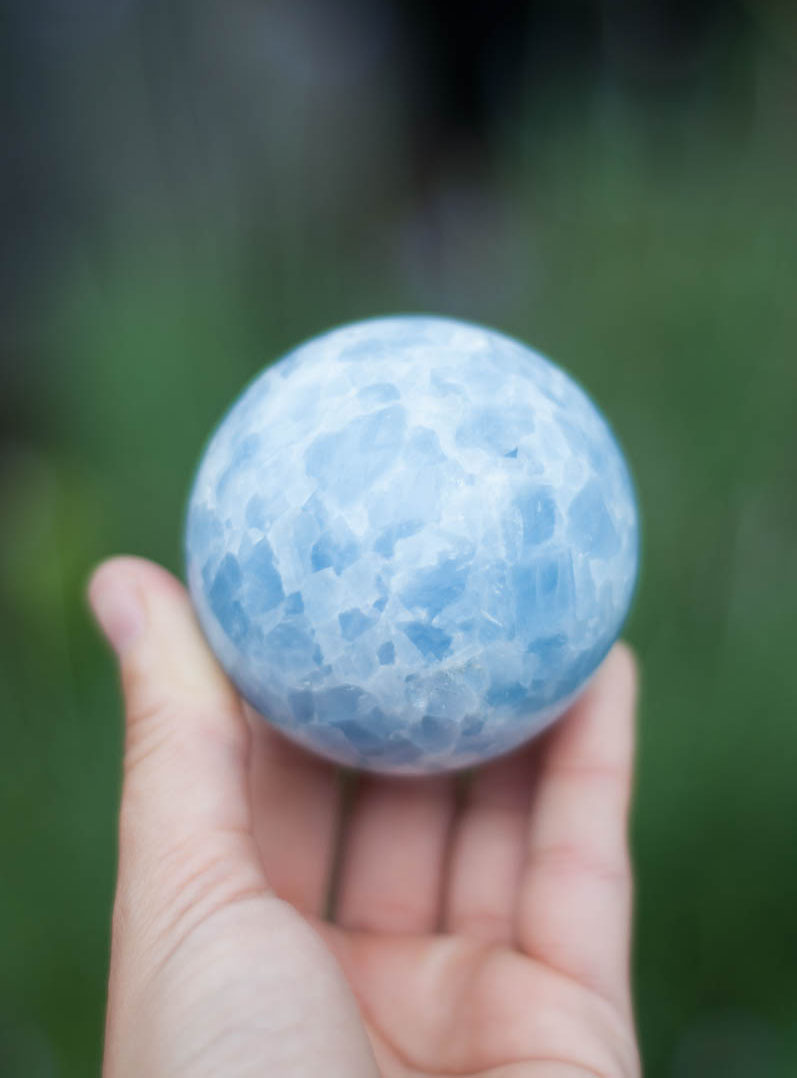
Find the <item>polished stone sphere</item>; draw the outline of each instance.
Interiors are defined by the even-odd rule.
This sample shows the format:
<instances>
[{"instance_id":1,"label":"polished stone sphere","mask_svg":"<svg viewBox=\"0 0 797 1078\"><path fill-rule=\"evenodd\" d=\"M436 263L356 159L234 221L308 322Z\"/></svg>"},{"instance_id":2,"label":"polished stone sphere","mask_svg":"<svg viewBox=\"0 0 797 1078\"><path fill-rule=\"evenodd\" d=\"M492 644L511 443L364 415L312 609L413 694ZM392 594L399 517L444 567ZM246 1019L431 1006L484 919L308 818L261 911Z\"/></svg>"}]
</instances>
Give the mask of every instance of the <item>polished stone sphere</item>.
<instances>
[{"instance_id":1,"label":"polished stone sphere","mask_svg":"<svg viewBox=\"0 0 797 1078\"><path fill-rule=\"evenodd\" d=\"M638 526L633 489L621 452L604 418L574 381L537 352L493 330L444 318L403 316L363 321L330 331L302 345L259 375L227 414L205 450L191 495L186 536L188 583L200 623L217 657L247 701L288 737L340 764L390 773L424 773L469 766L513 749L553 721L584 687L617 636L628 609L637 572Z\"/></svg>"}]
</instances>

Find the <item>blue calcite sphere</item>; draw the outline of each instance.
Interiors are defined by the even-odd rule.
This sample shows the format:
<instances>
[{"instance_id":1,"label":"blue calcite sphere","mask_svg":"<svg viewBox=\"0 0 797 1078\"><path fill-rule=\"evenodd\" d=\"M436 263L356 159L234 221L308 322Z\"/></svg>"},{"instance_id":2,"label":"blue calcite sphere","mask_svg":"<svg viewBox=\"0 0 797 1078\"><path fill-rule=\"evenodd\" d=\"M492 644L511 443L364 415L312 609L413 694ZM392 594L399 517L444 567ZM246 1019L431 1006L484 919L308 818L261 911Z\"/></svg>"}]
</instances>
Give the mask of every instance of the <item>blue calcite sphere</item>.
<instances>
[{"instance_id":1,"label":"blue calcite sphere","mask_svg":"<svg viewBox=\"0 0 797 1078\"><path fill-rule=\"evenodd\" d=\"M479 326L442 318L405 316L370 320L336 329L301 346L259 376L231 409L206 448L191 495L187 523L187 568L190 591L205 635L232 680L252 706L293 740L339 763L383 772L422 773L469 766L515 748L559 716L584 686L613 644L627 612L637 571L638 531L634 494L625 462L606 422L582 390L555 365L515 340Z\"/></svg>"}]
</instances>

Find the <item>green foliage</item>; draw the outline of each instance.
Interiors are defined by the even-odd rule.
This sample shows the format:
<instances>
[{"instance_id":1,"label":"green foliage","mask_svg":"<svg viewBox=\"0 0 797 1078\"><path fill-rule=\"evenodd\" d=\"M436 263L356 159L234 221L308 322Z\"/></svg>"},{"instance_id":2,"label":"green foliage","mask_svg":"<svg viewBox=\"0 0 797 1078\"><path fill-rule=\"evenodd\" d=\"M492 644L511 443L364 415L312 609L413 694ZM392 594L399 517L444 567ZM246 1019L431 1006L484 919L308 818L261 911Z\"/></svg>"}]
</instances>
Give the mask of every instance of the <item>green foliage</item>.
<instances>
[{"instance_id":1,"label":"green foliage","mask_svg":"<svg viewBox=\"0 0 797 1078\"><path fill-rule=\"evenodd\" d=\"M80 1077L97 1071L100 1056L120 758L120 711L111 660L91 629L82 599L86 574L99 557L122 550L154 557L179 571L181 518L193 467L215 421L259 367L308 334L349 318L419 307L490 321L538 346L572 371L601 403L628 451L644 511L644 568L629 634L643 661L643 695L634 842L638 871L637 1004L648 1078L729 1073L728 1043L757 1078L780 1078L797 1070L797 934L792 930L797 884L793 837L797 815L797 682L793 660L797 603L797 489L794 484L797 315L792 293L797 267L797 224L793 196L794 152L777 123L740 130L708 105L687 120L609 104L578 120L566 115L509 134L503 167L489 193L499 211L487 246L471 220L461 224L472 276L449 260L444 281L398 257L392 240L413 210L397 203L384 206L347 247L336 233L315 235L311 249L290 229L255 251L233 230L188 246L162 225L143 224L97 263L83 252L68 251L56 288L40 312L39 368L31 368L27 389L36 424L29 441L6 457L0 482L5 517L0 539L0 587L4 605L0 677L3 885L0 900L0 1070L9 1075ZM485 289L458 288L459 279L482 281Z\"/></svg>"}]
</instances>

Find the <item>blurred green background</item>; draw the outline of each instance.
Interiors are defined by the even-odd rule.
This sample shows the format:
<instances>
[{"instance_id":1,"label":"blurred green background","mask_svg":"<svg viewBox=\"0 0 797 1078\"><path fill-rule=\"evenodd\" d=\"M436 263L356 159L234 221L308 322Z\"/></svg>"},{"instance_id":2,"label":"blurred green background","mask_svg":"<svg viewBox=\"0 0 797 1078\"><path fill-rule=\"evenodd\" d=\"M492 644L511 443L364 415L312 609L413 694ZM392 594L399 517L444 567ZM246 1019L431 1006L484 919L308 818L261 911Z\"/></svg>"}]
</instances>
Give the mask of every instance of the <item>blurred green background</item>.
<instances>
[{"instance_id":1,"label":"blurred green background","mask_svg":"<svg viewBox=\"0 0 797 1078\"><path fill-rule=\"evenodd\" d=\"M120 763L120 707L111 661L88 620L82 591L92 564L116 551L145 554L180 572L181 519L192 471L213 425L252 374L304 337L345 320L394 311L431 310L490 323L535 345L577 375L610 417L634 469L644 517L644 572L628 632L644 665L640 755L634 833L638 886L635 993L647 1078L784 1078L797 1073L797 365L797 17L788 0L741 4L503 3L462 8L408 3L89 0L6 3L0 9L4 147L0 297L0 717L0 1073L9 1078L80 1078L99 1072Z\"/></svg>"}]
</instances>

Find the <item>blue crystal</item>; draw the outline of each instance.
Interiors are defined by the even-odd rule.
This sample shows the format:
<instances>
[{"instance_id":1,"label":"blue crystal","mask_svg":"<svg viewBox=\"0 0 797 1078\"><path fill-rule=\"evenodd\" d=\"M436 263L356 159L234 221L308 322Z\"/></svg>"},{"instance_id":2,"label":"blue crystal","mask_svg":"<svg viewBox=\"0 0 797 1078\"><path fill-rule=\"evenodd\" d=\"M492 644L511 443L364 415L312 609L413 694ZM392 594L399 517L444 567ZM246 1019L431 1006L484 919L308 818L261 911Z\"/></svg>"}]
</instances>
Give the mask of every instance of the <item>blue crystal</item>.
<instances>
[{"instance_id":1,"label":"blue crystal","mask_svg":"<svg viewBox=\"0 0 797 1078\"><path fill-rule=\"evenodd\" d=\"M256 379L220 424L201 462L190 499L186 531L188 582L201 625L218 658L245 697L288 736L339 763L385 772L422 773L469 766L517 747L560 715L586 684L622 628L637 574L638 528L634 494L625 461L605 420L582 390L564 372L529 348L490 329L446 319L407 316L366 321L336 329L299 347Z\"/></svg>"},{"instance_id":2,"label":"blue crystal","mask_svg":"<svg viewBox=\"0 0 797 1078\"><path fill-rule=\"evenodd\" d=\"M468 569L459 565L456 559L446 559L433 568L421 570L415 577L410 580L409 585L400 595L401 600L407 609L419 608L425 611L430 619L434 619L446 607L461 597L465 593Z\"/></svg>"},{"instance_id":3,"label":"blue crystal","mask_svg":"<svg viewBox=\"0 0 797 1078\"><path fill-rule=\"evenodd\" d=\"M432 661L442 659L450 650L452 639L445 631L429 623L419 622L400 623L400 627L418 650L426 659Z\"/></svg>"},{"instance_id":4,"label":"blue crystal","mask_svg":"<svg viewBox=\"0 0 797 1078\"><path fill-rule=\"evenodd\" d=\"M338 616L341 634L346 641L353 641L374 625L375 625L379 617L369 617L356 608L342 613Z\"/></svg>"},{"instance_id":5,"label":"blue crystal","mask_svg":"<svg viewBox=\"0 0 797 1078\"><path fill-rule=\"evenodd\" d=\"M333 530L324 532L314 544L311 550L310 560L313 573L331 567L338 576L348 567L358 560L359 554L359 548L356 540L346 526L342 524L337 533Z\"/></svg>"},{"instance_id":6,"label":"blue crystal","mask_svg":"<svg viewBox=\"0 0 797 1078\"><path fill-rule=\"evenodd\" d=\"M395 646L392 641L387 641L378 647L377 654L378 660L381 665L392 665L395 661Z\"/></svg>"},{"instance_id":7,"label":"blue crystal","mask_svg":"<svg viewBox=\"0 0 797 1078\"><path fill-rule=\"evenodd\" d=\"M248 591L248 604L255 615L272 609L280 603L284 597L281 578L274 565L274 554L267 539L262 539L256 545L244 564L243 571L249 584Z\"/></svg>"}]
</instances>

